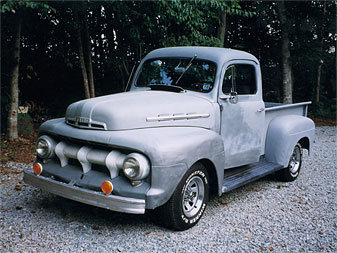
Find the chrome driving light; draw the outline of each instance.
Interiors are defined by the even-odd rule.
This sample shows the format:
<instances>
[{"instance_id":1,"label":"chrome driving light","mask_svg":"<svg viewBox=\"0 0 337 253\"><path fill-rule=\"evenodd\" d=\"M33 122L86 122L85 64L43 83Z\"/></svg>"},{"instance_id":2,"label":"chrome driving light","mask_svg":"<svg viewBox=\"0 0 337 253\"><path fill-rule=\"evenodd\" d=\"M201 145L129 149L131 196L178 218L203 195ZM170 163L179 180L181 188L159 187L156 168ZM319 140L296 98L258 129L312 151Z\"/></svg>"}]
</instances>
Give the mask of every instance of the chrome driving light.
<instances>
[{"instance_id":1,"label":"chrome driving light","mask_svg":"<svg viewBox=\"0 0 337 253\"><path fill-rule=\"evenodd\" d=\"M136 153L131 153L126 156L124 160L123 167L124 174L131 180L134 181L139 181L145 179L149 174L150 169L150 165L148 159L144 156L140 154Z\"/></svg>"},{"instance_id":2,"label":"chrome driving light","mask_svg":"<svg viewBox=\"0 0 337 253\"><path fill-rule=\"evenodd\" d=\"M44 135L40 137L39 137L37 141L36 147L36 151L39 157L43 158L44 159L50 158L54 156L54 151L56 144L56 142L51 138L45 135Z\"/></svg>"}]
</instances>

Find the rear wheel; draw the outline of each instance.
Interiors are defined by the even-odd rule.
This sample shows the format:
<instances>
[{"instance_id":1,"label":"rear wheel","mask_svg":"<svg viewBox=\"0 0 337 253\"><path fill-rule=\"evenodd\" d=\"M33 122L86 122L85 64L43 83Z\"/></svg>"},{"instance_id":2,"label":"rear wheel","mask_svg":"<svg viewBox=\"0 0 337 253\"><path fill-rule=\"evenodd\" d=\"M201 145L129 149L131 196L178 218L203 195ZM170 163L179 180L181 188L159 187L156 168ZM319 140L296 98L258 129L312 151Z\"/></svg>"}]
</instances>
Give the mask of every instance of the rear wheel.
<instances>
[{"instance_id":1,"label":"rear wheel","mask_svg":"<svg viewBox=\"0 0 337 253\"><path fill-rule=\"evenodd\" d=\"M302 162L302 153L303 153L301 145L298 143L297 143L290 158L289 164L288 167L281 170L276 173L278 179L282 181L287 182L294 181L298 176L301 168Z\"/></svg>"},{"instance_id":2,"label":"rear wheel","mask_svg":"<svg viewBox=\"0 0 337 253\"><path fill-rule=\"evenodd\" d=\"M168 202L159 208L160 213L163 224L167 227L174 230L185 230L192 227L197 224L204 212L209 198L209 178L206 168L200 163L195 163L185 175Z\"/></svg>"}]
</instances>

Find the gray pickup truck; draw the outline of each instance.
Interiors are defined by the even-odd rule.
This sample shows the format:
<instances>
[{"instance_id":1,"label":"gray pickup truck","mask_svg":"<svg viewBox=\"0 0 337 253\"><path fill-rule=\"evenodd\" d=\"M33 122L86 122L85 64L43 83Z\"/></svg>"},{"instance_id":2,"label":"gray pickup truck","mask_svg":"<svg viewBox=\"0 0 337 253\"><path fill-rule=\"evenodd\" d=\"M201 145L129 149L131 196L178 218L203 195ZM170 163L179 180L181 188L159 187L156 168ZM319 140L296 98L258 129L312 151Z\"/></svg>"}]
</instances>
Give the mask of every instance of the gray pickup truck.
<instances>
[{"instance_id":1,"label":"gray pickup truck","mask_svg":"<svg viewBox=\"0 0 337 253\"><path fill-rule=\"evenodd\" d=\"M47 121L40 128L37 143L37 156L32 172L25 170L24 181L28 184L72 200L120 212L142 214L148 209L156 209L165 226L175 230L184 230L193 226L198 222L205 210L211 192L222 194L273 172L281 181L294 181L299 174L302 161L302 149L311 150L315 128L313 121L306 117L308 102L293 104L264 103L262 96L262 85L259 61L252 55L242 51L220 48L198 47L174 47L155 50L149 53L141 62L130 85L130 91L81 101L71 104L67 109L65 117Z\"/></svg>"}]
</instances>

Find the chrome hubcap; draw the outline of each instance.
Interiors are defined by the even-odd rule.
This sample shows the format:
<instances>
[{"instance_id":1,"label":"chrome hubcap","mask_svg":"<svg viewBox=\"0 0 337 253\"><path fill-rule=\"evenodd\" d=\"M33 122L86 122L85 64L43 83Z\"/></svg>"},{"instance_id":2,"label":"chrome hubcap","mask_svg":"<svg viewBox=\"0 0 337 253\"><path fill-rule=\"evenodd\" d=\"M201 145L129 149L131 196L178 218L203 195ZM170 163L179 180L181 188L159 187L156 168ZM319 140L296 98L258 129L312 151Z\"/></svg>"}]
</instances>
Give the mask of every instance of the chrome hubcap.
<instances>
[{"instance_id":1,"label":"chrome hubcap","mask_svg":"<svg viewBox=\"0 0 337 253\"><path fill-rule=\"evenodd\" d=\"M297 146L296 146L291 157L289 165L289 169L292 175L293 174L295 177L300 167L301 157L301 151L299 147Z\"/></svg>"},{"instance_id":2,"label":"chrome hubcap","mask_svg":"<svg viewBox=\"0 0 337 253\"><path fill-rule=\"evenodd\" d=\"M183 190L183 194L182 205L185 216L190 217L191 217L197 214L200 209L201 209L204 198L204 193L205 191L204 184L201 178L197 176L193 176L187 183L184 189Z\"/></svg>"}]
</instances>

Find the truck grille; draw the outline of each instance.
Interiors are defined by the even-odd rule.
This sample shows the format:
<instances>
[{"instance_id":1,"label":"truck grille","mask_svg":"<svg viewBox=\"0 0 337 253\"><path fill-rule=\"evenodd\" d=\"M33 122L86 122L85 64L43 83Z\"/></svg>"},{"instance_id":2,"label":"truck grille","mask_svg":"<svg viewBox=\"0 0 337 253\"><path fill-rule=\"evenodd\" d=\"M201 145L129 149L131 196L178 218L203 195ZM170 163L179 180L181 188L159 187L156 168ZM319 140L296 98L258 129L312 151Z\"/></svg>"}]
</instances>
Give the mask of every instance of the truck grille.
<instances>
[{"instance_id":1,"label":"truck grille","mask_svg":"<svg viewBox=\"0 0 337 253\"><path fill-rule=\"evenodd\" d=\"M116 150L110 150L98 149L91 146L85 145L84 146L77 144L71 143L67 141L60 141L55 148L55 153L59 160L62 168L63 167L69 164L76 164L82 167L83 173L87 173L94 168L96 170L98 169L109 173L112 180L119 175L119 170L122 169L125 156L126 155Z\"/></svg>"}]
</instances>

